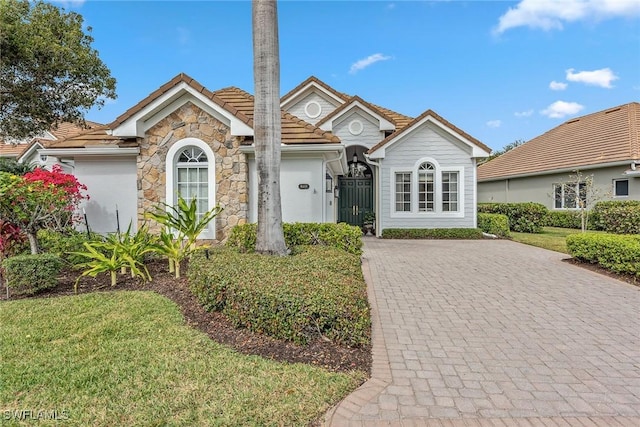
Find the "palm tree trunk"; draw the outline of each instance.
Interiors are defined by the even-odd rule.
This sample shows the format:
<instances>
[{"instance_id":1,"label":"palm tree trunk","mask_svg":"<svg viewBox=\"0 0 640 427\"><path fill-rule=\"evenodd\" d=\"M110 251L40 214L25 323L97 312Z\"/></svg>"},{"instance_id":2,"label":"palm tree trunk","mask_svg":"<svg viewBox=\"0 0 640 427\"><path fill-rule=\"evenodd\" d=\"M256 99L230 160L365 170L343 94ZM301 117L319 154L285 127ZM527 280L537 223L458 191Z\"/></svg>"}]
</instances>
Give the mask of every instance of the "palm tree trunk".
<instances>
[{"instance_id":1,"label":"palm tree trunk","mask_svg":"<svg viewBox=\"0 0 640 427\"><path fill-rule=\"evenodd\" d=\"M283 236L280 185L281 132L279 41L278 43L277 0L253 0L252 7L255 94L254 113L254 138L258 179L258 217L256 251L263 254L286 255L287 251Z\"/></svg>"}]
</instances>

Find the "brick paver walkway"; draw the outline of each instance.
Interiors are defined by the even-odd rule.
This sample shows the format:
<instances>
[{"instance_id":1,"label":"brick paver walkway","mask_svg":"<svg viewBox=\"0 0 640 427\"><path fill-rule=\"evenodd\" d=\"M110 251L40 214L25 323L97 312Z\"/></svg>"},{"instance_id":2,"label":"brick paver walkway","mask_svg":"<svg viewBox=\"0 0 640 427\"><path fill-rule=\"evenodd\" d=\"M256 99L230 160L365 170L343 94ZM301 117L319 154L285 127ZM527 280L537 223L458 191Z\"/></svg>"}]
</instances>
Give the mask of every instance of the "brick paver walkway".
<instances>
[{"instance_id":1,"label":"brick paver walkway","mask_svg":"<svg viewBox=\"0 0 640 427\"><path fill-rule=\"evenodd\" d=\"M363 269L367 278L373 317L373 361L372 378L327 414L324 424L335 426L405 425L464 426L640 426L640 288L598 274L562 261L565 255L508 241L398 241L366 239Z\"/></svg>"}]
</instances>

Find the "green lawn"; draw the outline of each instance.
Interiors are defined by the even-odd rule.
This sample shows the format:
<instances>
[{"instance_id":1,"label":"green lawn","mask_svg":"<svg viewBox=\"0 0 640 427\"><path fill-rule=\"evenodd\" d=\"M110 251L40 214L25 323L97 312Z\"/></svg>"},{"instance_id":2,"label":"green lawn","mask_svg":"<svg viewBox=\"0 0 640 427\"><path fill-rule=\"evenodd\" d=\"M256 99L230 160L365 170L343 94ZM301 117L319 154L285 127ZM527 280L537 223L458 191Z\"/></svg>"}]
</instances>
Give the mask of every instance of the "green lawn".
<instances>
[{"instance_id":1,"label":"green lawn","mask_svg":"<svg viewBox=\"0 0 640 427\"><path fill-rule=\"evenodd\" d=\"M578 229L572 229L552 227L544 227L543 233L527 233L511 232L511 237L514 241L564 253L568 253L566 245L566 236L582 232Z\"/></svg>"},{"instance_id":2,"label":"green lawn","mask_svg":"<svg viewBox=\"0 0 640 427\"><path fill-rule=\"evenodd\" d=\"M177 306L166 298L150 292L112 292L66 297L0 302L0 407L3 425L20 425L15 419L7 420L7 411L54 411L66 421L40 421L38 425L92 426L139 425L205 426L214 425L307 425L358 386L365 374L358 372L350 374L334 373L304 364L285 364L253 356L245 356L212 341L204 334L187 326ZM34 420L25 420L23 425L33 425Z\"/></svg>"}]
</instances>

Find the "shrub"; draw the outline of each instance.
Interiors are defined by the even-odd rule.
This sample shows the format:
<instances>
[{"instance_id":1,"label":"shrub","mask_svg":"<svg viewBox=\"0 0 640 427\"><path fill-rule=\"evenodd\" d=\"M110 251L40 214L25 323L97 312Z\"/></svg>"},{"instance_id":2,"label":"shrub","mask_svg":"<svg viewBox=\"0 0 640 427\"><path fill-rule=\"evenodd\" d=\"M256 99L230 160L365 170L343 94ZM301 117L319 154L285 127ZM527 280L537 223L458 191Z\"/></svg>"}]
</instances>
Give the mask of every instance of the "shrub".
<instances>
[{"instance_id":1,"label":"shrub","mask_svg":"<svg viewBox=\"0 0 640 427\"><path fill-rule=\"evenodd\" d=\"M490 203L478 204L478 213L492 213L503 214L507 216L509 220L509 226L511 231L533 233L540 233L545 222L546 217L548 213L548 209L540 203L527 202L525 203Z\"/></svg>"},{"instance_id":2,"label":"shrub","mask_svg":"<svg viewBox=\"0 0 640 427\"><path fill-rule=\"evenodd\" d=\"M51 253L57 255L63 260L74 266L84 262L85 258L74 253L84 251L84 242L98 241L102 239L100 235L92 235L91 239L87 234L73 229L68 228L63 231L56 231L45 229L38 231L37 235L40 248L42 252Z\"/></svg>"},{"instance_id":3,"label":"shrub","mask_svg":"<svg viewBox=\"0 0 640 427\"><path fill-rule=\"evenodd\" d=\"M482 230L475 228L438 228L430 229L414 228L410 229L398 228L388 228L383 230L382 234L382 238L389 239L483 239Z\"/></svg>"},{"instance_id":4,"label":"shrub","mask_svg":"<svg viewBox=\"0 0 640 427\"><path fill-rule=\"evenodd\" d=\"M2 265L9 288L16 294L34 294L42 290L52 288L57 285L59 272L62 266L62 260L57 256L53 254L29 254L27 255L18 255L3 260Z\"/></svg>"},{"instance_id":5,"label":"shrub","mask_svg":"<svg viewBox=\"0 0 640 427\"><path fill-rule=\"evenodd\" d=\"M237 326L245 327L253 331L302 344L308 343L321 335L335 342L352 346L361 346L370 343L370 316L365 284L362 275L359 256L332 247L307 246L297 248L296 254L286 257L267 256L254 253L241 253L233 248L214 248L207 259L200 250L193 255L189 264L188 275L191 289L208 311L221 311Z\"/></svg>"},{"instance_id":6,"label":"shrub","mask_svg":"<svg viewBox=\"0 0 640 427\"><path fill-rule=\"evenodd\" d=\"M595 224L597 229L603 230L609 233L622 234L640 234L640 201L604 201L596 203L593 209L593 215Z\"/></svg>"},{"instance_id":7,"label":"shrub","mask_svg":"<svg viewBox=\"0 0 640 427\"><path fill-rule=\"evenodd\" d=\"M566 240L569 253L574 257L582 261L593 263L597 263L601 266L614 272L634 275L640 278L640 236L636 235L624 235L597 233L581 233L567 236Z\"/></svg>"},{"instance_id":8,"label":"shrub","mask_svg":"<svg viewBox=\"0 0 640 427\"><path fill-rule=\"evenodd\" d=\"M345 223L283 223L284 236L286 245L290 248L300 245L318 245L334 247L359 256L362 252L362 232L359 227L351 226ZM256 224L245 224L234 227L227 241L227 246L237 248L243 252L252 252L255 250L256 236Z\"/></svg>"},{"instance_id":9,"label":"shrub","mask_svg":"<svg viewBox=\"0 0 640 427\"><path fill-rule=\"evenodd\" d=\"M510 234L508 216L501 214L478 213L478 228L484 232L495 235L501 237L508 238Z\"/></svg>"},{"instance_id":10,"label":"shrub","mask_svg":"<svg viewBox=\"0 0 640 427\"><path fill-rule=\"evenodd\" d=\"M549 211L545 220L545 226L565 228L576 229L581 229L581 216L579 212L575 211ZM593 220L589 222L593 225Z\"/></svg>"}]
</instances>

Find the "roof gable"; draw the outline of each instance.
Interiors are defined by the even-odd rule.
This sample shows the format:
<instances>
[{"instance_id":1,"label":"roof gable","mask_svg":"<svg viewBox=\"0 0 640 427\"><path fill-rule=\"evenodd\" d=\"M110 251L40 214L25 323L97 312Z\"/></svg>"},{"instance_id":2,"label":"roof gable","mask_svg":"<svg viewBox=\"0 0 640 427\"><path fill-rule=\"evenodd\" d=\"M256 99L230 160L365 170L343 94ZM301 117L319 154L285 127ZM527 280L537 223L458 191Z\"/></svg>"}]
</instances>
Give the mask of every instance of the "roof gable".
<instances>
[{"instance_id":1,"label":"roof gable","mask_svg":"<svg viewBox=\"0 0 640 427\"><path fill-rule=\"evenodd\" d=\"M315 124L322 129L330 131L333 129L333 123L346 115L355 109L358 109L364 112L378 121L380 131L390 130L395 130L396 126L392 119L387 116L375 107L357 96L354 96L331 113L317 123Z\"/></svg>"},{"instance_id":2,"label":"roof gable","mask_svg":"<svg viewBox=\"0 0 640 427\"><path fill-rule=\"evenodd\" d=\"M146 130L154 125L171 112L188 102L192 103L229 126L233 135L240 136L253 136L253 129L249 124L250 120L247 116L220 98L193 79L185 74L181 73L149 95L137 104L129 109L109 125L115 136L130 137L143 137Z\"/></svg>"},{"instance_id":3,"label":"roof gable","mask_svg":"<svg viewBox=\"0 0 640 427\"><path fill-rule=\"evenodd\" d=\"M581 168L616 162L633 161L640 162L640 103L633 102L572 119L478 167L478 180L502 179L509 177L523 176L565 170L575 170Z\"/></svg>"},{"instance_id":4,"label":"roof gable","mask_svg":"<svg viewBox=\"0 0 640 427\"><path fill-rule=\"evenodd\" d=\"M281 108L286 110L298 101L303 98L311 92L315 92L322 96L337 106L342 104L350 98L348 95L339 92L334 89L314 76L311 76L297 86L282 97L281 98Z\"/></svg>"},{"instance_id":5,"label":"roof gable","mask_svg":"<svg viewBox=\"0 0 640 427\"><path fill-rule=\"evenodd\" d=\"M431 110L427 110L408 124L403 128L392 134L368 150L367 155L373 159L380 159L385 157L385 150L391 146L401 141L420 128L427 123L431 123L441 129L472 149L472 157L487 157L491 151L491 149L476 139L452 124Z\"/></svg>"}]
</instances>

